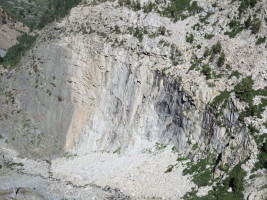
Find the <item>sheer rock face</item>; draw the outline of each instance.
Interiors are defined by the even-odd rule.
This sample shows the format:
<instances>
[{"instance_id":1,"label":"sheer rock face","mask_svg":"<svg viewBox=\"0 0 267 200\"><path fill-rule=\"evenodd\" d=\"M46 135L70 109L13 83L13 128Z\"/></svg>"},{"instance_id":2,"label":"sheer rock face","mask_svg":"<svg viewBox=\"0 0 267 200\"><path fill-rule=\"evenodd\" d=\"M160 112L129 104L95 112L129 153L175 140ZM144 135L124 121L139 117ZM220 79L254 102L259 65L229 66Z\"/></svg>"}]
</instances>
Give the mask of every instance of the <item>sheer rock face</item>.
<instances>
[{"instance_id":1,"label":"sheer rock face","mask_svg":"<svg viewBox=\"0 0 267 200\"><path fill-rule=\"evenodd\" d=\"M8 135L10 141L19 151L24 156L30 156L42 158L51 158L66 152L84 154L93 151L114 151L118 149L125 151L145 147L148 143L153 144L157 142L176 146L178 150L194 156L203 154L207 151L219 154L223 162L236 162L245 156L252 147L248 142L249 138L243 125L237 120L238 116L234 111L232 102L224 115L227 119L226 127L222 127L219 123L213 109L207 107L207 103L218 94L217 88L208 88L202 75L188 74L183 66L190 61L191 52L186 50L186 43L180 40L175 43L177 50L184 52L183 56L178 56L182 64L177 66L170 74L164 73L164 69L172 68L171 57L173 53L173 48L159 45L160 38L144 37L141 43L126 31L131 27L147 27L151 33L156 32L160 26L170 23L168 19L160 17L153 13L146 15L141 13L139 18L136 12L124 8L117 8L115 3L105 3L97 6L81 6L72 10L71 15L58 23L47 28L41 35L33 49L23 58L19 69L9 72L6 79L2 78L1 102L5 105L1 108L2 125L1 134ZM181 29L181 37L184 36L183 26L189 22L185 20L177 25L169 25L171 32ZM236 145L237 149L234 156L229 144ZM120 27L120 34L114 30L114 26ZM199 149L191 150L192 145L197 145Z\"/></svg>"}]
</instances>

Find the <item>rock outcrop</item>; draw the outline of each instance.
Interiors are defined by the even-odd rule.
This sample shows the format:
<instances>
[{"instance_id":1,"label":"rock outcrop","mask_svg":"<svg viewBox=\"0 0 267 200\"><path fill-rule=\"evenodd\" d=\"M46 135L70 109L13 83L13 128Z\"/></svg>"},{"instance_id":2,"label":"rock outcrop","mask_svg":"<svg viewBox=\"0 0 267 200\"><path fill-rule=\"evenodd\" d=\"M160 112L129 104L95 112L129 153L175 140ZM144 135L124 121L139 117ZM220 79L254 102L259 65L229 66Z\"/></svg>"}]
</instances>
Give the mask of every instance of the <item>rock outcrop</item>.
<instances>
[{"instance_id":1,"label":"rock outcrop","mask_svg":"<svg viewBox=\"0 0 267 200\"><path fill-rule=\"evenodd\" d=\"M221 26L226 28L227 12L223 7L231 5L221 5L221 10L203 6L208 13L215 13L207 25L214 38L208 41L203 41L204 32L200 31L196 36L194 45L202 44L196 49L186 41L189 33L196 33L191 28L203 14L203 12L176 23L155 13L146 13L119 6L117 2L106 2L98 5L88 4L73 8L69 16L54 24L49 25L42 31L33 48L24 56L18 68L1 74L0 101L2 105L0 112L1 134L12 144L23 157L50 159L60 156L67 152L73 154L84 155L94 152L119 152L123 153L152 146L157 143L174 146L178 151L193 161L209 154L215 155L217 162L214 171L214 177L222 176L225 172L221 169L226 165L231 167L248 157L256 160L257 146L247 128L248 122L255 122L258 127L263 127L263 122L267 115L263 113L263 120L252 119L240 120L240 113L246 105L233 95L226 99L224 109L211 102L224 90L232 90L242 77L252 76L255 81L254 89L266 87L266 53L264 46L254 47L255 54L247 56L247 64L240 60L245 55L249 54L251 45L255 43L255 39L249 36L247 31L242 32L238 39L221 34L221 30L215 28ZM207 73L200 70L191 70L190 66L197 58L201 58L204 52L219 40L222 41L222 47L225 51L227 62L232 64L233 70L240 69L240 77L232 77L227 70L223 70L213 63L211 67L215 74L221 72L221 78L213 78L207 81ZM258 65L250 72L249 67L254 63ZM220 24L212 29L209 24L216 23ZM263 26L262 33L266 33L266 25ZM226 42L234 44L227 47Z\"/></svg>"}]
</instances>

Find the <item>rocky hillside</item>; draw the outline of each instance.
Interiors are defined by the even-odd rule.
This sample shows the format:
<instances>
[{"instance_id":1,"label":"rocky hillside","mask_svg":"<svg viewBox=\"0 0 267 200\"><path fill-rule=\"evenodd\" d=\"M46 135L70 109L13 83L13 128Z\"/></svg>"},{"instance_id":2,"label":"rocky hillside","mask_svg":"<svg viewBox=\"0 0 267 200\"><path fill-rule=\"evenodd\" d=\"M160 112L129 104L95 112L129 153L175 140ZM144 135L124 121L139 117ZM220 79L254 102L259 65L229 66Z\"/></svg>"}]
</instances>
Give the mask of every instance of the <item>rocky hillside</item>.
<instances>
[{"instance_id":1,"label":"rocky hillside","mask_svg":"<svg viewBox=\"0 0 267 200\"><path fill-rule=\"evenodd\" d=\"M5 65L6 71L1 74L0 95L1 108L0 113L1 134L3 146L1 152L8 157L1 165L8 169L11 178L16 170L22 175L42 178L56 187L66 182L70 183L70 191L78 187L98 189L104 193L97 198L106 199L106 184L110 189L112 198L153 199L190 199L233 200L250 199L265 200L267 195L266 175L267 159L267 66L266 36L267 30L267 5L265 1L250 0L242 1L208 1L172 0L168 2L155 2L118 0L110 2L91 1L85 2L72 9L68 16L41 29L34 45L23 57L18 65L12 69ZM37 191L49 199L63 199L65 195L59 192L54 196L45 192L44 185L40 184ZM80 198L86 200L86 193L79 190ZM22 163L14 168L10 170L10 163ZM28 183L20 183L21 187L32 188ZM69 192L67 198L76 198Z\"/></svg>"}]
</instances>

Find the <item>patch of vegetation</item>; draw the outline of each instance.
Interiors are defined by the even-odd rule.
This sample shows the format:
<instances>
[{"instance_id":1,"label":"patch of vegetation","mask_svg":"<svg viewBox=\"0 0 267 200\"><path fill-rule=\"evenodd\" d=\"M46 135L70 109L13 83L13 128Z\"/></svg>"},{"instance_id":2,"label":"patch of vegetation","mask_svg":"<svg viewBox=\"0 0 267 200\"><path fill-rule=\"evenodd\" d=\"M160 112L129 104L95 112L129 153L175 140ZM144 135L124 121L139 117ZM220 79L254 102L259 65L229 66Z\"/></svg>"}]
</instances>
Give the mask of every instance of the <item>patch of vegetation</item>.
<instances>
[{"instance_id":1,"label":"patch of vegetation","mask_svg":"<svg viewBox=\"0 0 267 200\"><path fill-rule=\"evenodd\" d=\"M160 26L159 30L158 30L161 35L165 35L166 32L166 28L164 26Z\"/></svg>"},{"instance_id":2,"label":"patch of vegetation","mask_svg":"<svg viewBox=\"0 0 267 200\"><path fill-rule=\"evenodd\" d=\"M0 0L0 4L4 9L10 17L23 23L28 26L33 30L37 28L42 28L46 25L68 14L71 8L79 4L82 0L69 0L65 1L59 0L35 0L27 1L7 0Z\"/></svg>"},{"instance_id":3,"label":"patch of vegetation","mask_svg":"<svg viewBox=\"0 0 267 200\"><path fill-rule=\"evenodd\" d=\"M120 6L125 6L130 8L136 11L141 10L142 8L139 0L135 1L127 0L119 0L118 2Z\"/></svg>"},{"instance_id":4,"label":"patch of vegetation","mask_svg":"<svg viewBox=\"0 0 267 200\"><path fill-rule=\"evenodd\" d=\"M211 191L209 191L207 195L200 197L196 195L197 191L196 190L186 193L183 198L185 200L244 200L243 189L244 191L244 180L246 173L241 167L241 163L240 163L233 168L229 174L229 176L221 182L217 182L217 183L213 188ZM233 191L229 193L227 190L231 187Z\"/></svg>"},{"instance_id":5,"label":"patch of vegetation","mask_svg":"<svg viewBox=\"0 0 267 200\"><path fill-rule=\"evenodd\" d=\"M214 36L214 34L205 34L204 38L209 40L213 38Z\"/></svg>"},{"instance_id":6,"label":"patch of vegetation","mask_svg":"<svg viewBox=\"0 0 267 200\"><path fill-rule=\"evenodd\" d=\"M199 44L195 47L197 47L197 49L201 49L201 45Z\"/></svg>"},{"instance_id":7,"label":"patch of vegetation","mask_svg":"<svg viewBox=\"0 0 267 200\"><path fill-rule=\"evenodd\" d=\"M192 61L191 60L191 65L187 72L187 73L192 70L198 69L198 68L201 64L203 59L196 59Z\"/></svg>"},{"instance_id":8,"label":"patch of vegetation","mask_svg":"<svg viewBox=\"0 0 267 200\"><path fill-rule=\"evenodd\" d=\"M262 118L261 114L262 114L265 109L267 105L267 99L265 98L261 98L261 103L257 105L253 105L253 98L256 96L267 96L267 86L263 89L255 90L253 89L253 85L254 83L250 76L245 78L242 81L236 85L232 91L225 91L216 97L214 99L210 105L213 107L220 107L219 113L223 114L222 113L222 109L226 108L228 101L227 101L231 93L234 92L236 96L240 101L248 103L248 105L242 113L240 113L239 118L240 121L244 121L244 117L255 116L259 117L257 118ZM236 75L239 75L238 71L237 73L236 71Z\"/></svg>"},{"instance_id":9,"label":"patch of vegetation","mask_svg":"<svg viewBox=\"0 0 267 200\"><path fill-rule=\"evenodd\" d=\"M180 64L180 59L182 55L182 54L178 48L174 45L171 45L171 53L170 51L171 55L170 58L172 62L173 65L176 66L179 64Z\"/></svg>"},{"instance_id":10,"label":"patch of vegetation","mask_svg":"<svg viewBox=\"0 0 267 200\"><path fill-rule=\"evenodd\" d=\"M198 144L197 143L192 146L192 151L196 150L198 148Z\"/></svg>"},{"instance_id":11,"label":"patch of vegetation","mask_svg":"<svg viewBox=\"0 0 267 200\"><path fill-rule=\"evenodd\" d=\"M203 10L201 7L199 7L196 1L191 2L191 0L170 0L170 4L165 8L164 9L161 13L164 16L171 18L175 21L182 20L186 18L195 13L199 12Z\"/></svg>"},{"instance_id":12,"label":"patch of vegetation","mask_svg":"<svg viewBox=\"0 0 267 200\"><path fill-rule=\"evenodd\" d=\"M176 165L170 165L166 168L168 169L164 172L166 173L170 173Z\"/></svg>"},{"instance_id":13,"label":"patch of vegetation","mask_svg":"<svg viewBox=\"0 0 267 200\"><path fill-rule=\"evenodd\" d=\"M120 154L121 152L121 148L120 147L118 148L114 151L113 150L113 154Z\"/></svg>"},{"instance_id":14,"label":"patch of vegetation","mask_svg":"<svg viewBox=\"0 0 267 200\"><path fill-rule=\"evenodd\" d=\"M143 9L145 13L147 13L151 12L158 7L155 5L157 4L150 2L149 3L143 6Z\"/></svg>"},{"instance_id":15,"label":"patch of vegetation","mask_svg":"<svg viewBox=\"0 0 267 200\"><path fill-rule=\"evenodd\" d=\"M178 153L179 152L177 148L174 146L171 148L172 153Z\"/></svg>"},{"instance_id":16,"label":"patch of vegetation","mask_svg":"<svg viewBox=\"0 0 267 200\"><path fill-rule=\"evenodd\" d=\"M65 1L59 0L34 0L28 1L6 0L0 0L0 4L4 9L4 10L12 19L23 23L28 26L31 30L40 29L47 25L47 24L59 19L64 16L68 14L71 8L75 6L81 2L81 0L69 0ZM34 36L23 34L17 38L18 44L15 45L8 49L6 56L4 58L0 58L0 64L13 66L17 64L20 60L21 56L32 46L37 37L38 36Z\"/></svg>"},{"instance_id":17,"label":"patch of vegetation","mask_svg":"<svg viewBox=\"0 0 267 200\"><path fill-rule=\"evenodd\" d=\"M25 34L24 34L18 37L18 44L15 45L8 49L7 53L0 63L0 64L7 65L15 66L20 60L21 58L29 48L31 48L35 41L37 37L38 36L33 36Z\"/></svg>"},{"instance_id":18,"label":"patch of vegetation","mask_svg":"<svg viewBox=\"0 0 267 200\"><path fill-rule=\"evenodd\" d=\"M254 91L252 87L253 87L254 81L250 78L252 77L246 77L248 78L244 78L241 82L236 85L234 89L236 97L241 101L246 102L250 105L252 105L254 95Z\"/></svg>"},{"instance_id":19,"label":"patch of vegetation","mask_svg":"<svg viewBox=\"0 0 267 200\"><path fill-rule=\"evenodd\" d=\"M139 41L140 42L142 42L143 38L143 34L142 30L137 27L137 29L136 27L133 33L133 36L137 38Z\"/></svg>"},{"instance_id":20,"label":"patch of vegetation","mask_svg":"<svg viewBox=\"0 0 267 200\"><path fill-rule=\"evenodd\" d=\"M116 34L120 34L121 33L120 29L118 25L115 25L114 30Z\"/></svg>"},{"instance_id":21,"label":"patch of vegetation","mask_svg":"<svg viewBox=\"0 0 267 200\"><path fill-rule=\"evenodd\" d=\"M79 156L76 154L72 154L68 152L67 151L64 155L64 158L69 159L74 159L72 158Z\"/></svg>"},{"instance_id":22,"label":"patch of vegetation","mask_svg":"<svg viewBox=\"0 0 267 200\"><path fill-rule=\"evenodd\" d=\"M15 167L21 167L25 165L22 163L13 162L9 162L7 165L7 167L13 169Z\"/></svg>"},{"instance_id":23,"label":"patch of vegetation","mask_svg":"<svg viewBox=\"0 0 267 200\"><path fill-rule=\"evenodd\" d=\"M240 5L238 9L239 13L239 17L240 16L249 8L251 8L255 7L255 6L259 0L234 0L231 2L239 1L240 3Z\"/></svg>"},{"instance_id":24,"label":"patch of vegetation","mask_svg":"<svg viewBox=\"0 0 267 200\"><path fill-rule=\"evenodd\" d=\"M235 20L231 20L229 24L228 24L231 30L230 32L226 32L223 34L228 35L229 35L230 39L231 38L237 37L235 36L240 33L240 32L244 30L244 28L240 23L240 21Z\"/></svg>"},{"instance_id":25,"label":"patch of vegetation","mask_svg":"<svg viewBox=\"0 0 267 200\"><path fill-rule=\"evenodd\" d=\"M228 79L232 79L230 78L235 77L239 78L241 74L236 70L234 71L229 75Z\"/></svg>"},{"instance_id":26,"label":"patch of vegetation","mask_svg":"<svg viewBox=\"0 0 267 200\"><path fill-rule=\"evenodd\" d=\"M205 75L206 77L206 79L211 79L212 77L212 70L208 64L206 64L202 66L202 68L201 73Z\"/></svg>"},{"instance_id":27,"label":"patch of vegetation","mask_svg":"<svg viewBox=\"0 0 267 200\"><path fill-rule=\"evenodd\" d=\"M58 0L49 0L48 6L48 10L45 11L44 15L42 15L39 23L37 27L38 28L42 28L47 24L55 20L55 19L59 19L67 15L71 9L72 8L77 5L82 1L80 0L70 0L66 1Z\"/></svg>"},{"instance_id":28,"label":"patch of vegetation","mask_svg":"<svg viewBox=\"0 0 267 200\"><path fill-rule=\"evenodd\" d=\"M63 98L60 96L58 96L58 100L59 102L63 101Z\"/></svg>"},{"instance_id":29,"label":"patch of vegetation","mask_svg":"<svg viewBox=\"0 0 267 200\"><path fill-rule=\"evenodd\" d=\"M221 52L222 48L220 41L219 41L211 47L211 51L215 54L217 54Z\"/></svg>"},{"instance_id":30,"label":"patch of vegetation","mask_svg":"<svg viewBox=\"0 0 267 200\"><path fill-rule=\"evenodd\" d=\"M209 82L207 83L208 87L212 87L211 88L216 86L215 83L211 82Z\"/></svg>"},{"instance_id":31,"label":"patch of vegetation","mask_svg":"<svg viewBox=\"0 0 267 200\"><path fill-rule=\"evenodd\" d=\"M265 43L266 39L266 36L262 37L259 37L256 42L256 45L261 45L259 44Z\"/></svg>"},{"instance_id":32,"label":"patch of vegetation","mask_svg":"<svg viewBox=\"0 0 267 200\"><path fill-rule=\"evenodd\" d=\"M259 31L261 27L261 20L257 18L256 17L253 21L253 22L250 28L252 33L253 34L257 34Z\"/></svg>"},{"instance_id":33,"label":"patch of vegetation","mask_svg":"<svg viewBox=\"0 0 267 200\"><path fill-rule=\"evenodd\" d=\"M230 92L226 90L222 92L221 93L221 94L215 97L213 100L210 105L215 108L217 108L222 105L222 108L225 108L228 102L228 98L229 98L231 92Z\"/></svg>"},{"instance_id":34,"label":"patch of vegetation","mask_svg":"<svg viewBox=\"0 0 267 200\"><path fill-rule=\"evenodd\" d=\"M212 177L212 173L213 169L212 166L216 165L215 164L215 160L214 157L209 155L207 158L201 159L196 163L187 162L187 168L183 170L183 175L187 175L189 174L193 175L192 181L197 185L200 187L209 185L211 181ZM208 167L209 165L210 167Z\"/></svg>"},{"instance_id":35,"label":"patch of vegetation","mask_svg":"<svg viewBox=\"0 0 267 200\"><path fill-rule=\"evenodd\" d=\"M259 162L255 163L254 169L253 167L252 172L257 171L259 169L267 169L267 138L264 143L261 145L260 146L259 151L260 151L258 155L258 161Z\"/></svg>"},{"instance_id":36,"label":"patch of vegetation","mask_svg":"<svg viewBox=\"0 0 267 200\"><path fill-rule=\"evenodd\" d=\"M199 31L200 29L201 27L202 29L202 25L201 25L198 23L194 25L193 24L192 29L195 30Z\"/></svg>"},{"instance_id":37,"label":"patch of vegetation","mask_svg":"<svg viewBox=\"0 0 267 200\"><path fill-rule=\"evenodd\" d=\"M207 21L207 19L213 14L211 13L207 13L206 16L200 18L199 20L200 22L205 24L209 24Z\"/></svg>"},{"instance_id":38,"label":"patch of vegetation","mask_svg":"<svg viewBox=\"0 0 267 200\"><path fill-rule=\"evenodd\" d=\"M156 141L155 148L157 151L165 149L167 146L167 145L157 142Z\"/></svg>"},{"instance_id":39,"label":"patch of vegetation","mask_svg":"<svg viewBox=\"0 0 267 200\"><path fill-rule=\"evenodd\" d=\"M190 43L191 44L192 44L194 40L194 36L191 32L190 34L187 34L186 37L186 42Z\"/></svg>"},{"instance_id":40,"label":"patch of vegetation","mask_svg":"<svg viewBox=\"0 0 267 200\"><path fill-rule=\"evenodd\" d=\"M248 125L249 132L253 135L255 133L259 133L259 131L252 123Z\"/></svg>"},{"instance_id":41,"label":"patch of vegetation","mask_svg":"<svg viewBox=\"0 0 267 200\"><path fill-rule=\"evenodd\" d=\"M217 65L218 67L222 67L224 65L225 61L225 53L223 52L222 51L218 60Z\"/></svg>"}]
</instances>

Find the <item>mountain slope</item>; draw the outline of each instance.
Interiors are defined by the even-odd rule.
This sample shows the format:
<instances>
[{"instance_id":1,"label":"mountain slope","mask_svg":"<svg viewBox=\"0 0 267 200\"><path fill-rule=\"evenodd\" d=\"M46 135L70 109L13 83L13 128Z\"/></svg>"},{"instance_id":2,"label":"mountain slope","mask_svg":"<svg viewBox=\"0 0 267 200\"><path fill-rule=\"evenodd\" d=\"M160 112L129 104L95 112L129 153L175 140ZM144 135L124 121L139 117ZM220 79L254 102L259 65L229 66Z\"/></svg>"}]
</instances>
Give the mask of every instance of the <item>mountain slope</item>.
<instances>
[{"instance_id":1,"label":"mountain slope","mask_svg":"<svg viewBox=\"0 0 267 200\"><path fill-rule=\"evenodd\" d=\"M153 3L143 4L136 2L120 1L118 2L94 2L82 5L72 9L70 15L59 22L46 27L40 34L34 46L23 58L17 68L1 75L1 128L1 135L23 156L32 158L51 159L53 176L83 185L96 182L96 185L118 187L127 195L134 198L178 198L221 199L220 192L225 194L224 199L239 199L246 198L263 199L266 193L265 177L258 174L266 172L266 107L267 84L266 79L266 23L264 18L266 10L266 3L259 1L233 1L215 2L199 1L195 3L187 1L182 4L177 1L171 1L169 5L160 4L156 7ZM196 197L196 191L183 195L188 191L173 183L184 176L184 184L189 178L203 197ZM151 181L144 181L148 174L157 182L151 189L140 192L138 185L150 185ZM155 174L150 174L148 170L160 162ZM132 169L140 179L127 178ZM104 160L104 166L93 160L94 155ZM73 160L57 157L69 154ZM94 171L98 176L92 178L90 171ZM126 167L128 161L132 160L133 164ZM88 162L90 170L86 174ZM162 185L167 188L161 192ZM172 158L178 156L177 162ZM257 181L261 184L253 186ZM149 157L154 158L149 163ZM161 170L165 165L166 171Z\"/></svg>"}]
</instances>

